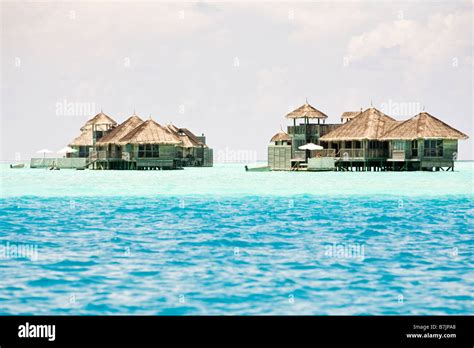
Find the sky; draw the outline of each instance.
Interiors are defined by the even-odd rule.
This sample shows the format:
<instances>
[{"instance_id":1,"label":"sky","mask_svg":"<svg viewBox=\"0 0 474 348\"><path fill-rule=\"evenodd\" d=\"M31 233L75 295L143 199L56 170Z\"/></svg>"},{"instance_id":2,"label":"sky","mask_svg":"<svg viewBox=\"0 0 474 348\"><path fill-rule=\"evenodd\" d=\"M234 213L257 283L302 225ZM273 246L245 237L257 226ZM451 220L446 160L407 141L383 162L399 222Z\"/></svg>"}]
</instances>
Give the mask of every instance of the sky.
<instances>
[{"instance_id":1,"label":"sky","mask_svg":"<svg viewBox=\"0 0 474 348\"><path fill-rule=\"evenodd\" d=\"M326 123L339 123L342 112L373 106L397 119L407 119L424 110L470 136L468 141L460 141L459 159L474 160L473 125L473 3L469 1L401 2L394 1L234 2L142 2L132 1L34 2L1 2L1 160L26 160L39 156L36 151L45 148L56 151L65 146L80 133L79 128L90 118L102 110L119 122L136 113L144 119L151 117L160 124L172 123L206 135L208 144L213 148L216 162L266 160L268 142L273 135L290 124L283 116L307 101L330 117Z\"/></svg>"}]
</instances>

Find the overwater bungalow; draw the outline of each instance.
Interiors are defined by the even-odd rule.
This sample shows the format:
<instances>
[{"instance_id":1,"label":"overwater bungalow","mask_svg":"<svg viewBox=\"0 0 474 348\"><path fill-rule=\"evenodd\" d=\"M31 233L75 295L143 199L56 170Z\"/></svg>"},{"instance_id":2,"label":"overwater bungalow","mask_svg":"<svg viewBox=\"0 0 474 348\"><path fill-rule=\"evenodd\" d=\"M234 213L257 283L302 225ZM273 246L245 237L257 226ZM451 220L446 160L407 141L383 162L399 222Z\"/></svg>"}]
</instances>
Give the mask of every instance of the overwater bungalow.
<instances>
[{"instance_id":1,"label":"overwater bungalow","mask_svg":"<svg viewBox=\"0 0 474 348\"><path fill-rule=\"evenodd\" d=\"M149 119L135 128L120 139L120 143L123 147L122 156L123 161L127 164L127 169L172 169L181 168L180 163L177 159L177 147L182 145L181 139L165 127L163 127L153 120Z\"/></svg>"},{"instance_id":2,"label":"overwater bungalow","mask_svg":"<svg viewBox=\"0 0 474 348\"><path fill-rule=\"evenodd\" d=\"M334 157L342 160L336 161L336 165L341 168L356 168L357 171L363 167L367 168L373 165L383 165L388 156L388 141L382 141L382 136L388 131L394 128L400 122L372 107L359 113L348 122L341 125L329 133L320 138L321 145L325 148L330 149L334 149Z\"/></svg>"},{"instance_id":3,"label":"overwater bungalow","mask_svg":"<svg viewBox=\"0 0 474 348\"><path fill-rule=\"evenodd\" d=\"M203 166L208 167L213 165L213 151L206 144L206 139L204 135L200 136L197 136L186 128L179 128L172 124L166 126L168 130L172 132L181 139L182 143L178 148L177 158L181 159L181 164L183 167L192 166Z\"/></svg>"},{"instance_id":4,"label":"overwater bungalow","mask_svg":"<svg viewBox=\"0 0 474 348\"><path fill-rule=\"evenodd\" d=\"M268 148L268 165L271 170L431 170L453 170L458 148L458 140L468 138L468 136L427 113L423 112L405 121L398 121L373 107L359 111L344 112L341 116L341 124L325 124L327 116L307 103L286 116L293 120L293 125L288 127L288 133L280 132L273 137ZM305 144L320 145L322 150L304 151L299 148ZM303 118L303 123L296 125L297 118ZM318 124L310 123L310 119L318 119Z\"/></svg>"},{"instance_id":5,"label":"overwater bungalow","mask_svg":"<svg viewBox=\"0 0 474 348\"><path fill-rule=\"evenodd\" d=\"M162 126L151 119L144 121L135 113L119 125L112 117L100 112L81 127L81 134L69 144L71 151L67 153L68 160L59 159L31 159L31 168L39 168L53 165L60 168L121 169L178 169L184 166L213 166L212 151L206 144L206 136L195 136L191 131L185 128L179 128L172 126ZM62 164L67 162L67 166Z\"/></svg>"},{"instance_id":6,"label":"overwater bungalow","mask_svg":"<svg viewBox=\"0 0 474 348\"><path fill-rule=\"evenodd\" d=\"M444 170L444 168L454 170L454 162L457 158L458 150L458 140L467 140L468 136L426 112L421 112L415 116L399 124L388 131L381 137L382 141L389 141L389 151L387 161L392 163L393 168L408 170L431 170L434 168L437 170Z\"/></svg>"}]
</instances>

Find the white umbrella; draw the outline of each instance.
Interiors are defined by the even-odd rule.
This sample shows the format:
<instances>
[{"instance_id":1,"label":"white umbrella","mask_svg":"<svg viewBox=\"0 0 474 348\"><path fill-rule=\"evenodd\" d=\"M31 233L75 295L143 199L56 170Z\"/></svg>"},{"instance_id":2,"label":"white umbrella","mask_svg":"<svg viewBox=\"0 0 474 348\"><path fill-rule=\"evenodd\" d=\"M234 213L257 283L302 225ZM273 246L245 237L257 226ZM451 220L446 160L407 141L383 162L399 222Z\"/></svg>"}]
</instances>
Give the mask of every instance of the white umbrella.
<instances>
[{"instance_id":1,"label":"white umbrella","mask_svg":"<svg viewBox=\"0 0 474 348\"><path fill-rule=\"evenodd\" d=\"M61 154L63 154L74 153L78 151L77 149L74 149L68 146L67 146L63 148L56 153Z\"/></svg>"},{"instance_id":2,"label":"white umbrella","mask_svg":"<svg viewBox=\"0 0 474 348\"><path fill-rule=\"evenodd\" d=\"M43 159L47 153L48 153L48 154L53 152L53 151L46 149L40 149L42 150L38 150L37 153L42 153L43 155Z\"/></svg>"},{"instance_id":3,"label":"white umbrella","mask_svg":"<svg viewBox=\"0 0 474 348\"><path fill-rule=\"evenodd\" d=\"M67 146L63 148L56 153L61 154L66 154L78 152L78 150L76 149L74 149L68 146ZM70 158L70 162L72 163L72 158ZM54 161L53 164L54 166ZM59 160L58 161L59 163Z\"/></svg>"},{"instance_id":4,"label":"white umbrella","mask_svg":"<svg viewBox=\"0 0 474 348\"><path fill-rule=\"evenodd\" d=\"M299 147L298 148L298 149L303 150L319 150L323 149L323 147L319 145L317 145L313 143L308 143Z\"/></svg>"}]
</instances>

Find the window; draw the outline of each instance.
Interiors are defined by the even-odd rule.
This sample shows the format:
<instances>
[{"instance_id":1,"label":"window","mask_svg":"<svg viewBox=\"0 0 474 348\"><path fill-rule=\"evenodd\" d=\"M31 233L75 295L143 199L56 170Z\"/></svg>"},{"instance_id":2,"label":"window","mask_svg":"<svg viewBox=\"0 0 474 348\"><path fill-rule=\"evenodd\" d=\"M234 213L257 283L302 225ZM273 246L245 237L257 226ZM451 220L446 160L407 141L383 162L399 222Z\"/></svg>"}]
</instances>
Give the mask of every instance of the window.
<instances>
[{"instance_id":1,"label":"window","mask_svg":"<svg viewBox=\"0 0 474 348\"><path fill-rule=\"evenodd\" d=\"M344 141L344 148L348 148L348 149L352 148L352 141Z\"/></svg>"},{"instance_id":2,"label":"window","mask_svg":"<svg viewBox=\"0 0 474 348\"><path fill-rule=\"evenodd\" d=\"M425 140L424 143L424 156L429 157L442 157L443 155L443 141L441 140L434 140L430 139L432 140Z\"/></svg>"},{"instance_id":3,"label":"window","mask_svg":"<svg viewBox=\"0 0 474 348\"><path fill-rule=\"evenodd\" d=\"M412 140L411 145L412 158L413 157L418 157L418 140Z\"/></svg>"},{"instance_id":4,"label":"window","mask_svg":"<svg viewBox=\"0 0 474 348\"><path fill-rule=\"evenodd\" d=\"M393 150L400 150L404 151L405 149L405 143L404 141L400 141L398 140L393 142Z\"/></svg>"},{"instance_id":5,"label":"window","mask_svg":"<svg viewBox=\"0 0 474 348\"><path fill-rule=\"evenodd\" d=\"M105 132L103 131L95 131L95 139L98 140L103 137L103 136Z\"/></svg>"},{"instance_id":6,"label":"window","mask_svg":"<svg viewBox=\"0 0 474 348\"><path fill-rule=\"evenodd\" d=\"M355 148L358 149L362 148L362 146L361 141L355 141Z\"/></svg>"},{"instance_id":7,"label":"window","mask_svg":"<svg viewBox=\"0 0 474 348\"><path fill-rule=\"evenodd\" d=\"M147 144L143 145L139 145L138 156L140 158L154 158L159 157L159 145L154 145Z\"/></svg>"},{"instance_id":8,"label":"window","mask_svg":"<svg viewBox=\"0 0 474 348\"><path fill-rule=\"evenodd\" d=\"M381 148L381 142L377 141L370 140L368 146L369 144L369 149L376 149Z\"/></svg>"},{"instance_id":9,"label":"window","mask_svg":"<svg viewBox=\"0 0 474 348\"><path fill-rule=\"evenodd\" d=\"M387 141L383 141L371 140L368 143L369 149L388 149L388 143Z\"/></svg>"},{"instance_id":10,"label":"window","mask_svg":"<svg viewBox=\"0 0 474 348\"><path fill-rule=\"evenodd\" d=\"M79 149L79 157L84 158L84 157L88 157L89 155L89 147L85 146L80 146Z\"/></svg>"}]
</instances>

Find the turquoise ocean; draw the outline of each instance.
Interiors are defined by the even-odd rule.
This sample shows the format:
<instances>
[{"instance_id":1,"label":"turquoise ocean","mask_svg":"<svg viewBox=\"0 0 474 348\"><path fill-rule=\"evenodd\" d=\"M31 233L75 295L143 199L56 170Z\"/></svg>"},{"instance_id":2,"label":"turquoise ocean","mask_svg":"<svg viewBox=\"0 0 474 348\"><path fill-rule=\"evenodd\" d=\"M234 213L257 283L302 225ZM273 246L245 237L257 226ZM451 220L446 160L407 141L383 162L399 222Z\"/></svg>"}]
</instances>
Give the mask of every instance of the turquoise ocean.
<instances>
[{"instance_id":1,"label":"turquoise ocean","mask_svg":"<svg viewBox=\"0 0 474 348\"><path fill-rule=\"evenodd\" d=\"M474 162L458 162L454 172L245 172L242 164L218 164L211 168L187 168L181 171L91 171L28 169L11 169L5 164L0 165L0 315L67 315L142 314L149 315L299 315L426 315L474 313L474 236L473 232Z\"/></svg>"}]
</instances>

